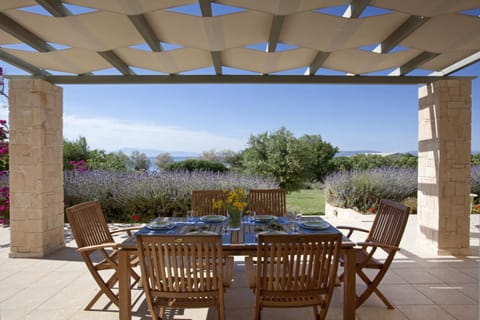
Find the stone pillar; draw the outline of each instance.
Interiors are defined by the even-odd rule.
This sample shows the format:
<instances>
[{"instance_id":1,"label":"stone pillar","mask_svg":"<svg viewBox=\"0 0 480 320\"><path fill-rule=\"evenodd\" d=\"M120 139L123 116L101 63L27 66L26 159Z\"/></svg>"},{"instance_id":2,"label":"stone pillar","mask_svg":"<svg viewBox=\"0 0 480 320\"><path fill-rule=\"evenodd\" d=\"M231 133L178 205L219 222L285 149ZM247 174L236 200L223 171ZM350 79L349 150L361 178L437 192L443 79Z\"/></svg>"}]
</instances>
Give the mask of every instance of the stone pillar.
<instances>
[{"instance_id":1,"label":"stone pillar","mask_svg":"<svg viewBox=\"0 0 480 320\"><path fill-rule=\"evenodd\" d=\"M418 179L418 237L420 245L432 247L438 254L469 254L469 244L470 236L469 232L470 218L469 200L470 188L471 127L471 80L439 80L422 86L419 90L419 138Z\"/></svg>"},{"instance_id":2,"label":"stone pillar","mask_svg":"<svg viewBox=\"0 0 480 320\"><path fill-rule=\"evenodd\" d=\"M10 257L42 257L55 250L64 246L63 169L63 153L62 112L63 89L40 79L11 79L9 83L9 111L10 147L9 151L10 163L10 212L11 242Z\"/></svg>"}]
</instances>

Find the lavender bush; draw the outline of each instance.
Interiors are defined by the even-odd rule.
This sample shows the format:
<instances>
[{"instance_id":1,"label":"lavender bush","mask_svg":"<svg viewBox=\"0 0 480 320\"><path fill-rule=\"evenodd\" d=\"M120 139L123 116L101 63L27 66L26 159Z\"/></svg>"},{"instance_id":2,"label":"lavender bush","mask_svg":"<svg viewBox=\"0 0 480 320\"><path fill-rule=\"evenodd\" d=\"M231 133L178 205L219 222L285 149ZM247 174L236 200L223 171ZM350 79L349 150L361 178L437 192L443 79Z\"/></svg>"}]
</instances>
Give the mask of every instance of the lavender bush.
<instances>
[{"instance_id":1,"label":"lavender bush","mask_svg":"<svg viewBox=\"0 0 480 320\"><path fill-rule=\"evenodd\" d=\"M133 215L140 217L143 221L147 221L159 215L164 216L175 216L184 215L191 205L191 191L201 189L229 189L237 187L241 187L247 190L255 188L277 188L278 184L274 181L266 178L249 176L235 173L216 173L204 171L196 171L190 172L186 171L134 172L88 171L84 172L72 171L66 171L64 177L64 191L65 205L70 206L82 202L96 199L100 201L108 222L130 222Z\"/></svg>"},{"instance_id":2,"label":"lavender bush","mask_svg":"<svg viewBox=\"0 0 480 320\"><path fill-rule=\"evenodd\" d=\"M377 204L380 199L385 198L400 201L410 197L416 197L417 191L417 173L416 169L408 168L375 168L373 169L336 172L326 177L325 182L326 201L331 204L338 207L353 208L363 212L370 211L374 211Z\"/></svg>"}]
</instances>

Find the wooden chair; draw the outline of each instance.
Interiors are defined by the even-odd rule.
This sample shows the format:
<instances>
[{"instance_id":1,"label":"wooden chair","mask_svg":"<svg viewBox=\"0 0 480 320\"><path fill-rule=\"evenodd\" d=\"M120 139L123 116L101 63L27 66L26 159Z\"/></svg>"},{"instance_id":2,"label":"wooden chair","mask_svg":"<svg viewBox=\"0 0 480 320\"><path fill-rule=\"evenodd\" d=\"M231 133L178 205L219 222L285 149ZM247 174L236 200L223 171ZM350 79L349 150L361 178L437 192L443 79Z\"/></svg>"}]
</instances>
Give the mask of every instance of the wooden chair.
<instances>
[{"instance_id":1,"label":"wooden chair","mask_svg":"<svg viewBox=\"0 0 480 320\"><path fill-rule=\"evenodd\" d=\"M144 288L148 307L153 320L163 319L165 307L201 308L213 306L217 308L219 320L225 320L224 289L230 285L233 269L233 258L223 258L222 253L221 235L179 236L144 236L140 235L136 238Z\"/></svg>"},{"instance_id":2,"label":"wooden chair","mask_svg":"<svg viewBox=\"0 0 480 320\"><path fill-rule=\"evenodd\" d=\"M246 270L250 287L254 290L256 298L255 307L255 320L259 320L261 316L261 311L263 307L290 308L312 306L316 320L325 319L329 306L337 278L337 271L342 235L334 234L284 235L258 235L257 255L254 263L252 257L246 257Z\"/></svg>"},{"instance_id":3,"label":"wooden chair","mask_svg":"<svg viewBox=\"0 0 480 320\"><path fill-rule=\"evenodd\" d=\"M361 248L356 249L356 273L367 285L366 289L357 296L356 305L357 308L363 304L374 291L378 296L389 309L393 309L393 306L378 288L378 286L388 270L394 258L395 254L399 249L399 245L405 230L410 211L410 208L400 203L390 200L381 200L372 226L370 230L354 227L338 226L337 229L349 229L347 237L350 237L354 231L358 231L368 233L366 241L357 243ZM374 269L378 271L373 275L367 276L364 269ZM343 281L343 273L339 278ZM378 256L383 252L383 257ZM340 261L343 266L342 257Z\"/></svg>"},{"instance_id":4,"label":"wooden chair","mask_svg":"<svg viewBox=\"0 0 480 320\"><path fill-rule=\"evenodd\" d=\"M280 189L252 189L249 191L248 202L248 207L250 211L254 211L258 214L269 214L277 216L285 216L287 211L286 210L286 194L284 190Z\"/></svg>"},{"instance_id":5,"label":"wooden chair","mask_svg":"<svg viewBox=\"0 0 480 320\"><path fill-rule=\"evenodd\" d=\"M131 231L139 228L128 228L116 230L111 232L108 227L99 202L97 201L90 201L73 206L66 209L67 217L71 227L72 232L78 247L78 251L86 264L90 272L100 288L98 292L84 309L89 311L99 298L104 294L116 305L119 305L118 293L113 293L112 288L118 280L118 262L117 245L112 236L114 233L125 232L131 236ZM138 265L138 258L132 255L130 261L131 266L130 271L133 279L132 288L139 280L139 276L132 268Z\"/></svg>"},{"instance_id":6,"label":"wooden chair","mask_svg":"<svg viewBox=\"0 0 480 320\"><path fill-rule=\"evenodd\" d=\"M218 215L226 215L226 211L224 207L220 208L213 208L212 200L225 200L225 190L192 190L192 196L191 209L195 216Z\"/></svg>"}]
</instances>

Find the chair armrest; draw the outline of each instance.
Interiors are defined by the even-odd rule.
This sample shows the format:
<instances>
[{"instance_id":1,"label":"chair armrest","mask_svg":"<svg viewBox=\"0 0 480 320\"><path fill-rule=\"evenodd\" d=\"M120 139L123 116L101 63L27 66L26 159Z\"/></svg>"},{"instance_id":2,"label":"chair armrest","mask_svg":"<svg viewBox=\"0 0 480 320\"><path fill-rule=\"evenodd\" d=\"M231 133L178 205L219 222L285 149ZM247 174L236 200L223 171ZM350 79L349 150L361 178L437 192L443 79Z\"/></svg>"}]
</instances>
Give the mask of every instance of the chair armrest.
<instances>
[{"instance_id":1,"label":"chair armrest","mask_svg":"<svg viewBox=\"0 0 480 320\"><path fill-rule=\"evenodd\" d=\"M355 231L363 232L365 233L369 233L370 231L366 229L356 227L346 226L336 226L337 229L344 229L349 230L347 237L350 237L353 233Z\"/></svg>"},{"instance_id":2,"label":"chair armrest","mask_svg":"<svg viewBox=\"0 0 480 320\"><path fill-rule=\"evenodd\" d=\"M125 232L130 236L132 235L131 231L136 230L138 230L142 228L141 226L137 226L135 227L131 227L118 229L116 230L110 231L110 234L116 234L121 232Z\"/></svg>"},{"instance_id":3,"label":"chair armrest","mask_svg":"<svg viewBox=\"0 0 480 320\"><path fill-rule=\"evenodd\" d=\"M78 248L77 251L82 253L85 252L90 252L98 250L110 248L115 249L119 246L118 245L117 243L104 243L102 244L97 245L82 247L83 248Z\"/></svg>"},{"instance_id":4,"label":"chair armrest","mask_svg":"<svg viewBox=\"0 0 480 320\"><path fill-rule=\"evenodd\" d=\"M401 249L397 246L390 245L377 243L373 242L358 242L357 245L364 247L380 248L385 250L388 251L394 251L399 250Z\"/></svg>"}]
</instances>

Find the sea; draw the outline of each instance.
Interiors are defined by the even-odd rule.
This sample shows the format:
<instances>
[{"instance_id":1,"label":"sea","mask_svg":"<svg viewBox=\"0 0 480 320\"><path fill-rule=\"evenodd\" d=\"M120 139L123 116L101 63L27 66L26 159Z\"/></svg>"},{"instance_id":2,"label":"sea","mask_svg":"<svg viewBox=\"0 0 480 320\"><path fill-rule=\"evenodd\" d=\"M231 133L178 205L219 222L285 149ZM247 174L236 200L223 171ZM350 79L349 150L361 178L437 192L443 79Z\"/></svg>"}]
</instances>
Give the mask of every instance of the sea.
<instances>
[{"instance_id":1,"label":"sea","mask_svg":"<svg viewBox=\"0 0 480 320\"><path fill-rule=\"evenodd\" d=\"M149 171L157 171L158 169L156 165L156 157L154 156L149 156L148 158L150 161L150 166ZM172 159L176 162L182 161L188 159L198 158L199 157L191 156L172 156Z\"/></svg>"}]
</instances>

